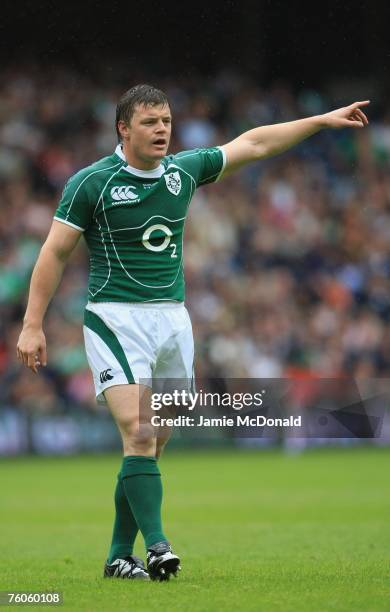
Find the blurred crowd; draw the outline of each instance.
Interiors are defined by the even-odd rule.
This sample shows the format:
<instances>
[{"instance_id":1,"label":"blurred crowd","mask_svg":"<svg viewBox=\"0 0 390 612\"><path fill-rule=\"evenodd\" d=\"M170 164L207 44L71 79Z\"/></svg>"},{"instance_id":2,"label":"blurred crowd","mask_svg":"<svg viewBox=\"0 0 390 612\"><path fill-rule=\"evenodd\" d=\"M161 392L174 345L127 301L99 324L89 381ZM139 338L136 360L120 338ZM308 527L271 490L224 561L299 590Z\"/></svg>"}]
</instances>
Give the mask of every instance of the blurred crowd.
<instances>
[{"instance_id":1,"label":"blurred crowd","mask_svg":"<svg viewBox=\"0 0 390 612\"><path fill-rule=\"evenodd\" d=\"M308 376L329 378L342 375L373 378L390 377L390 107L374 114L367 130L323 131L285 154L252 165L229 178L196 191L186 228L185 257L188 308L192 318L197 348L196 371L198 376L261 377ZM14 353L25 307L32 268L50 226L64 183L72 173L115 150L116 141L114 122L116 101L122 92L139 80L92 82L88 76L60 67L44 73L15 69L4 71L0 81L0 369L3 404L32 408L42 413L65 410L71 405L98 411L83 346L82 319L87 296L88 256L83 243L72 256L46 317L45 329L48 345L48 366L38 377L19 364ZM290 120L331 110L336 101L324 92L303 90L297 92L280 82L264 89L260 83L226 71L212 79L178 80L161 78L154 82L169 95L175 120L171 152L225 143L244 131L259 125Z\"/></svg>"}]
</instances>

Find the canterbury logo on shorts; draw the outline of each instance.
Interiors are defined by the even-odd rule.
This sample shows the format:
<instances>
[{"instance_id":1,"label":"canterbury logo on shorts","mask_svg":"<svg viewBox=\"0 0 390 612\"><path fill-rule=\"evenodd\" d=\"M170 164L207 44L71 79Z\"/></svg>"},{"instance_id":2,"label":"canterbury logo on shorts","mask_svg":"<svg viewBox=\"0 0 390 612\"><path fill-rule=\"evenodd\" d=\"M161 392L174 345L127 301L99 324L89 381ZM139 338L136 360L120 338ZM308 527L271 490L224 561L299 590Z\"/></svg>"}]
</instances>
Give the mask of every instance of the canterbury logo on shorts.
<instances>
[{"instance_id":1,"label":"canterbury logo on shorts","mask_svg":"<svg viewBox=\"0 0 390 612\"><path fill-rule=\"evenodd\" d=\"M113 376L108 373L113 369L110 368L100 372L100 382L103 383L113 379Z\"/></svg>"}]
</instances>

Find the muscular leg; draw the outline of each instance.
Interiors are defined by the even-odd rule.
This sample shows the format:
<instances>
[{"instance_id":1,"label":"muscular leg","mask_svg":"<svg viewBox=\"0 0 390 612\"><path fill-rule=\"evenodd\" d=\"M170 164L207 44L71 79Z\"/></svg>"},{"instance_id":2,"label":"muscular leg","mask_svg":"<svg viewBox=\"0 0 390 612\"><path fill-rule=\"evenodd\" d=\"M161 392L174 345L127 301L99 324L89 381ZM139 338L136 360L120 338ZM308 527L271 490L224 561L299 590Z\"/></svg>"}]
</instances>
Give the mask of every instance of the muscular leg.
<instances>
[{"instance_id":1,"label":"muscular leg","mask_svg":"<svg viewBox=\"0 0 390 612\"><path fill-rule=\"evenodd\" d=\"M142 385L118 385L107 388L104 393L106 400L115 421L117 425L122 438L124 456L135 456L154 457L156 452L156 439L154 435L154 431L150 421L151 412L148 408L150 401L150 389ZM141 424L140 421L140 412L141 414Z\"/></svg>"},{"instance_id":2,"label":"muscular leg","mask_svg":"<svg viewBox=\"0 0 390 612\"><path fill-rule=\"evenodd\" d=\"M116 422L122 438L124 452L124 456L132 455L153 456L159 459L165 446L171 435L172 428L167 426L161 426L154 432L149 425L152 412L149 408L151 392L149 388L141 385L122 385L108 388L105 392L106 400ZM162 409L160 413L162 417L172 417L171 413ZM142 417L141 422L141 432L138 431L140 406L142 406L141 413Z\"/></svg>"},{"instance_id":3,"label":"muscular leg","mask_svg":"<svg viewBox=\"0 0 390 612\"><path fill-rule=\"evenodd\" d=\"M118 385L106 389L105 394L106 399L122 437L124 453L124 457L121 472L121 479L127 500L136 522L142 533L147 548L158 542L166 540L162 530L161 519L162 488L160 474L156 461L156 441L153 428L150 422L151 413L150 406L150 390L140 385Z\"/></svg>"}]
</instances>

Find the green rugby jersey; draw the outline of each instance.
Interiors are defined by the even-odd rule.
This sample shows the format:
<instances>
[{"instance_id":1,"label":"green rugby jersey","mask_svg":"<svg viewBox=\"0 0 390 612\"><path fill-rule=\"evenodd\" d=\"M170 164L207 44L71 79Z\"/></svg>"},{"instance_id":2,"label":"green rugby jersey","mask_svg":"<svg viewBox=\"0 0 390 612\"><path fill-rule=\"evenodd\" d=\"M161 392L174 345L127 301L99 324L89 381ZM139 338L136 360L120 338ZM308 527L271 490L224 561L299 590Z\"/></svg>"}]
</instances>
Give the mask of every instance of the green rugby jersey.
<instances>
[{"instance_id":1,"label":"green rugby jersey","mask_svg":"<svg viewBox=\"0 0 390 612\"><path fill-rule=\"evenodd\" d=\"M219 147L187 151L164 157L158 168L148 171L141 171L128 165L120 144L112 155L104 158L73 175L66 184L54 218L84 232L90 255L89 302L125 302L184 301L183 248L183 230L190 202L197 187L217 180L223 171L225 163L225 152Z\"/></svg>"}]
</instances>

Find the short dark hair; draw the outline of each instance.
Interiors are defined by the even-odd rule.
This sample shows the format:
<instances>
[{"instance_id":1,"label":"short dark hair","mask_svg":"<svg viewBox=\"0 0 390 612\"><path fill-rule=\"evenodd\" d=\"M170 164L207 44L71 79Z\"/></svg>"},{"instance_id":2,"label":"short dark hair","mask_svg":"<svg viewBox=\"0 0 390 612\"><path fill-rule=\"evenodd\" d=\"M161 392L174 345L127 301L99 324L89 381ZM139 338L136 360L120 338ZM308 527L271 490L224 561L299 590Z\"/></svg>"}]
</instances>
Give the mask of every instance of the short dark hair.
<instances>
[{"instance_id":1,"label":"short dark hair","mask_svg":"<svg viewBox=\"0 0 390 612\"><path fill-rule=\"evenodd\" d=\"M146 106L169 105L167 95L162 91L149 84L138 84L127 91L122 95L118 102L116 110L116 123L115 123L118 140L121 141L121 136L118 127L118 122L122 120L127 124L129 124L133 115L137 105Z\"/></svg>"}]
</instances>

